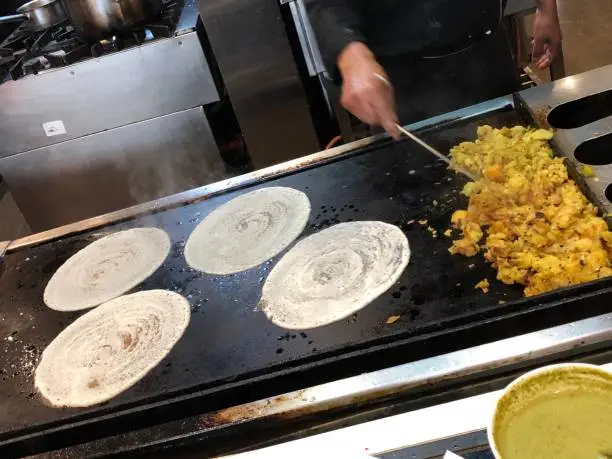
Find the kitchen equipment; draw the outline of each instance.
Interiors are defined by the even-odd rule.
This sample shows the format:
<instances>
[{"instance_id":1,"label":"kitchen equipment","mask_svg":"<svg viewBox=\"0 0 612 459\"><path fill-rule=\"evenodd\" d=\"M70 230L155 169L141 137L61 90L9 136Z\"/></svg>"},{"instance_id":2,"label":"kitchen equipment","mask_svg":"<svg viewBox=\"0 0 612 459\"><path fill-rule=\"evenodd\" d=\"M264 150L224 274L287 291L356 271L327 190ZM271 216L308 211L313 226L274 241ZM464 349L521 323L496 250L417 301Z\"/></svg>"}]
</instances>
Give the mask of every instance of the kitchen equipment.
<instances>
[{"instance_id":1,"label":"kitchen equipment","mask_svg":"<svg viewBox=\"0 0 612 459\"><path fill-rule=\"evenodd\" d=\"M584 185L583 190L592 202L596 203L606 217L612 218L612 160L608 153L612 145L612 133L610 127L610 80L606 80L612 73L612 66L608 65L597 69L557 81L552 89L549 85L540 85L521 92L521 99L533 118L539 121L542 127L556 127L554 141L568 158L569 172L575 181ZM586 163L591 167L594 173L590 177L580 172ZM569 123L557 125L559 118L562 114Z\"/></svg>"},{"instance_id":2,"label":"kitchen equipment","mask_svg":"<svg viewBox=\"0 0 612 459\"><path fill-rule=\"evenodd\" d=\"M32 31L36 31L43 30L56 25L66 20L67 17L62 4L61 0L32 0L19 7L17 11L19 14L0 17L0 23L11 22L17 22L24 21L25 28Z\"/></svg>"},{"instance_id":3,"label":"kitchen equipment","mask_svg":"<svg viewBox=\"0 0 612 459\"><path fill-rule=\"evenodd\" d=\"M191 0L186 0L187 4L181 0L163 0L163 5L159 16L132 29L129 33L94 42L89 42L78 36L74 28L68 21L41 31L32 31L22 25L0 43L0 83L5 73L11 80L19 80L26 76L39 74L40 84L46 86L51 83L43 81L45 79L40 73L44 70L56 69L74 64L78 64L93 58L100 58L119 52L133 51L140 45L160 42L165 38L171 38L195 32L199 12ZM181 66L173 61L173 56L168 56L169 50L156 50L157 60L170 66ZM98 92L107 97L106 89L100 87ZM107 74L117 71L105 68L103 72ZM85 84L99 87L99 83L89 82ZM0 94L0 106L6 102ZM73 69L79 72L83 77L83 69ZM127 72L136 73L131 67ZM87 98L94 94L88 91ZM187 48L191 52L191 47Z\"/></svg>"},{"instance_id":4,"label":"kitchen equipment","mask_svg":"<svg viewBox=\"0 0 612 459\"><path fill-rule=\"evenodd\" d=\"M0 58L0 80L4 69L13 81L0 85L0 173L30 228L36 232L152 200L226 178L234 172L221 156L207 109L220 100L212 74L211 62L205 53L197 30L198 12L193 2L166 1L157 19L113 40L90 43L77 36L72 26L61 25L35 33L17 31L0 45L14 52L4 67Z\"/></svg>"},{"instance_id":5,"label":"kitchen equipment","mask_svg":"<svg viewBox=\"0 0 612 459\"><path fill-rule=\"evenodd\" d=\"M471 181L476 181L477 179L474 175L462 168L454 166L451 162L450 159L409 131L404 128L398 124L396 126L401 133L402 133L427 150L441 160L447 164L449 168L461 173L468 177Z\"/></svg>"},{"instance_id":6,"label":"kitchen equipment","mask_svg":"<svg viewBox=\"0 0 612 459\"><path fill-rule=\"evenodd\" d=\"M191 324L167 360L131 389L104 405L80 410L57 410L44 405L33 392L30 372L9 373L0 388L0 409L16 415L0 419L0 453L3 457L74 445L76 451L65 452L65 457L85 457L98 451L138 448L142 445L162 445L173 432L178 439L193 431L206 435L210 427L221 435L199 445L232 448L241 438L226 440L226 426L240 427L241 421L259 413L256 409L242 411L230 409L243 403L398 365L609 312L612 278L531 298L523 298L522 289L493 282L487 296L473 288L483 277L495 278L495 273L482 257L465 258L448 254L449 238L433 236L419 220L440 231L447 228L454 209L466 205L467 198L460 193L466 181L461 175L449 175L446 167L412 142L390 142L383 136L344 146L168 198L14 242L0 286L0 337L17 331L18 341L40 352L77 314L57 314L42 305L42 290L55 270L74 252L107 233L134 226L156 226L167 230L173 242L171 254L159 271L141 285L141 289L162 288L182 293L192 304ZM350 319L300 333L283 330L270 323L257 307L263 282L277 258L250 270L230 276L211 276L190 270L183 259L184 242L196 225L214 208L243 192L265 186L290 186L308 194L313 210L304 237L339 222L374 219L396 224L410 237L413 269L406 269L397 285ZM440 151L475 135L477 125L505 126L531 122L507 102L496 110L477 109L467 118L455 115L424 130L412 127L423 140ZM405 386L426 371L445 381L447 367L428 366L415 368ZM7 353L0 353L0 368L9 368L23 357L19 348L9 348ZM496 352L486 352L478 368L489 371L505 363ZM279 397L264 405L269 409L292 403L308 403L310 397L300 395L296 400ZM368 393L360 392L358 397L342 396L348 405L368 401ZM444 361L459 373L465 361L453 358ZM104 436L84 453L77 445ZM347 390L364 389L363 382L346 385ZM386 322L392 314L401 318L390 326ZM221 416L209 417L201 414L222 410ZM437 379L427 378L426 387L433 388ZM273 415L274 420L287 423L288 418ZM529 356L536 344L529 342ZM167 425L150 429L152 423ZM337 391L324 392L331 398ZM309 415L308 406L300 413Z\"/></svg>"},{"instance_id":7,"label":"kitchen equipment","mask_svg":"<svg viewBox=\"0 0 612 459\"><path fill-rule=\"evenodd\" d=\"M102 38L131 32L134 27L157 18L162 8L162 0L63 0L64 6L72 24L79 35L87 40L98 40Z\"/></svg>"}]
</instances>

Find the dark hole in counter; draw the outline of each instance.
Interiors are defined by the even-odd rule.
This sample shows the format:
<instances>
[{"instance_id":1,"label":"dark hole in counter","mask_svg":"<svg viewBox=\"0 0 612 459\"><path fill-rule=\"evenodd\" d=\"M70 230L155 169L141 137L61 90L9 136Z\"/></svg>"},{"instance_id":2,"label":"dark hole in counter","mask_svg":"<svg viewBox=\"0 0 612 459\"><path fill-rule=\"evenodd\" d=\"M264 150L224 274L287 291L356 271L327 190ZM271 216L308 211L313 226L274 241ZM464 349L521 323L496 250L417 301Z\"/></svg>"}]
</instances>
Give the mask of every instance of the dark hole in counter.
<instances>
[{"instance_id":1,"label":"dark hole in counter","mask_svg":"<svg viewBox=\"0 0 612 459\"><path fill-rule=\"evenodd\" d=\"M562 129L568 129L577 128L606 117L612 115L612 89L585 97L562 104L556 107L548 114L547 121L552 127Z\"/></svg>"},{"instance_id":2,"label":"dark hole in counter","mask_svg":"<svg viewBox=\"0 0 612 459\"><path fill-rule=\"evenodd\" d=\"M574 153L575 158L582 163L590 165L603 165L612 164L612 133L590 139L578 145Z\"/></svg>"},{"instance_id":3,"label":"dark hole in counter","mask_svg":"<svg viewBox=\"0 0 612 459\"><path fill-rule=\"evenodd\" d=\"M611 202L612 202L612 183L606 187L605 194L606 198Z\"/></svg>"}]
</instances>

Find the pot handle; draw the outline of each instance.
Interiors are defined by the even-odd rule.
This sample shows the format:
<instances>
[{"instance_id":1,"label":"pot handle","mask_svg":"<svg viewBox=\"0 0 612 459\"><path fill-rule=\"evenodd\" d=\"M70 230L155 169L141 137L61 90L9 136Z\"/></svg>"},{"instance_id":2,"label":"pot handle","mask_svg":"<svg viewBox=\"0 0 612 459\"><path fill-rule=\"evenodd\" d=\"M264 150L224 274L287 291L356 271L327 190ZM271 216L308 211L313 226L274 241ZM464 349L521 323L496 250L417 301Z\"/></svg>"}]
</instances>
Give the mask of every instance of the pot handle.
<instances>
[{"instance_id":1,"label":"pot handle","mask_svg":"<svg viewBox=\"0 0 612 459\"><path fill-rule=\"evenodd\" d=\"M16 14L12 15L4 16L0 17L0 24L4 23L17 22L23 21L28 19L30 17L26 14Z\"/></svg>"}]
</instances>

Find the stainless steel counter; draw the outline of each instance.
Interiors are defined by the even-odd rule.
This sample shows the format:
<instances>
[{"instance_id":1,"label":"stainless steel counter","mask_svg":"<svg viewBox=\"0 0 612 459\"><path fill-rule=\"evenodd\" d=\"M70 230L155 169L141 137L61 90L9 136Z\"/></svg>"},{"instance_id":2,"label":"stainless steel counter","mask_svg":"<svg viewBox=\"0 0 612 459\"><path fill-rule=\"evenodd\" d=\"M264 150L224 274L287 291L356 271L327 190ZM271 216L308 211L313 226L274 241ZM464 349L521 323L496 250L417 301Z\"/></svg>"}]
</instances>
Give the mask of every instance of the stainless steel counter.
<instances>
[{"instance_id":1,"label":"stainless steel counter","mask_svg":"<svg viewBox=\"0 0 612 459\"><path fill-rule=\"evenodd\" d=\"M370 397L376 393L392 393L399 395L411 385L441 385L445 381L458 378L466 372L487 372L498 366L523 365L528 366L530 362L571 349L606 342L612 346L612 315L607 315L504 340L495 343L437 357L371 374L336 382L302 391L299 395L285 394L286 404L273 404L260 402L235 409L248 414L250 419L288 413L306 409L310 412L315 412L317 406L327 409L338 404L353 403L355 393ZM496 400L502 393L502 389L493 391L340 429L240 454L224 457L238 459L301 457L320 457L357 458L359 453L375 456L449 438L448 449L460 449L451 439L486 429L491 418ZM603 367L612 371L612 360ZM434 457L443 454L443 450L437 452ZM411 456L419 459L423 456Z\"/></svg>"},{"instance_id":2,"label":"stainless steel counter","mask_svg":"<svg viewBox=\"0 0 612 459\"><path fill-rule=\"evenodd\" d=\"M53 69L0 85L0 158L25 152L179 111L208 104L220 100L196 32L182 36L157 40L138 47L87 60L68 66ZM63 131L50 132L44 128L50 122L61 123Z\"/></svg>"},{"instance_id":3,"label":"stainless steel counter","mask_svg":"<svg viewBox=\"0 0 612 459\"><path fill-rule=\"evenodd\" d=\"M256 168L262 168L319 150L319 142L314 128L306 95L292 52L279 4L268 0L239 0L230 2L222 0L197 0L206 33L219 68L252 161Z\"/></svg>"},{"instance_id":4,"label":"stainless steel counter","mask_svg":"<svg viewBox=\"0 0 612 459\"><path fill-rule=\"evenodd\" d=\"M445 383L480 374L490 377L498 370L514 366L529 367L543 359L559 356L574 349L600 345L612 346L612 313L499 341L382 370L345 379L255 402L218 412L214 415L215 419L230 424L276 416L293 417L306 412L311 415L366 400L371 401L387 398L391 393L396 398L419 387L436 387L441 390Z\"/></svg>"}]
</instances>

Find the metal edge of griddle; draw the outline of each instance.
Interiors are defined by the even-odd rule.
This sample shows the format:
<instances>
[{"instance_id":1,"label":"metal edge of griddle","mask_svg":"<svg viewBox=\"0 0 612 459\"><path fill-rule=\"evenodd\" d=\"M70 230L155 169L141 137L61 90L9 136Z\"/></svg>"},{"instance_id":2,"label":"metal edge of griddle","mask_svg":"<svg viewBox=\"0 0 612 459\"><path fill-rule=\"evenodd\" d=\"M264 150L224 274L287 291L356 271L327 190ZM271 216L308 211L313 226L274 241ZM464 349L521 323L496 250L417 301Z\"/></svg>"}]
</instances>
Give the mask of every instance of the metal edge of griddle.
<instances>
[{"instance_id":1,"label":"metal edge of griddle","mask_svg":"<svg viewBox=\"0 0 612 459\"><path fill-rule=\"evenodd\" d=\"M540 127L551 128L547 119L550 112L555 108L569 102L612 89L610 82L612 75L612 65L610 65L580 74L564 78L548 84L535 87L517 93L516 105L517 109L525 109ZM612 212L612 203L605 197L606 189L612 183L612 166L608 165L596 166L591 166L595 171L595 175L591 177L585 177L579 170L584 164L577 160L574 154L575 149L582 143L612 132L612 117L608 116L577 128L569 129L554 129L554 137L551 143L556 150L563 152L563 156L568 158L567 164L570 176L593 203L607 216ZM612 224L612 219L607 217L608 224Z\"/></svg>"},{"instance_id":2,"label":"metal edge of griddle","mask_svg":"<svg viewBox=\"0 0 612 459\"><path fill-rule=\"evenodd\" d=\"M317 386L219 411L211 415L211 420L218 426L238 423L259 418L281 415L290 417L346 405L365 400L384 397L391 394L395 396L420 386L432 386L463 377L502 368L512 364L523 363L579 347L601 343L612 343L612 313L591 318L497 341L474 347L328 383Z\"/></svg>"},{"instance_id":3,"label":"metal edge of griddle","mask_svg":"<svg viewBox=\"0 0 612 459\"><path fill-rule=\"evenodd\" d=\"M559 136L559 131L555 130L554 137L549 142L555 154L567 158L566 165L569 177L576 183L582 192L586 195L588 200L598 208L610 227L612 228L612 219L609 215L612 210L611 205L597 187L593 187L590 179L579 172L579 167L580 163L576 161L573 155L574 148L568 143L563 135ZM521 93L518 93L515 103L516 110L520 112L525 112L541 127L547 129L552 129L540 111L541 105L531 105L522 98Z\"/></svg>"},{"instance_id":4,"label":"metal edge of griddle","mask_svg":"<svg viewBox=\"0 0 612 459\"><path fill-rule=\"evenodd\" d=\"M520 91L521 97L528 105L538 111L545 118L550 110L559 105L602 92L611 89L610 78L612 75L612 64L579 74L567 77L542 85Z\"/></svg>"},{"instance_id":5,"label":"metal edge of griddle","mask_svg":"<svg viewBox=\"0 0 612 459\"><path fill-rule=\"evenodd\" d=\"M218 195L264 182L353 155L376 143L391 140L387 134L378 134L363 139L259 170L145 203L34 234L12 241L7 249L7 253L30 247L131 219L137 216L156 213L173 208L195 203ZM437 128L446 124L473 119L499 110L514 107L515 99L510 95L488 101L405 126L409 130L417 132Z\"/></svg>"},{"instance_id":6,"label":"metal edge of griddle","mask_svg":"<svg viewBox=\"0 0 612 459\"><path fill-rule=\"evenodd\" d=\"M104 439L92 441L84 445L75 445L47 454L43 453L30 457L41 459L68 457L122 457L128 453L146 457L154 457L155 452L194 444L203 450L209 448L215 439L221 437L223 443L234 441L234 445L226 446L224 453L213 453L214 456L250 449L236 441L240 432L248 432L249 438L256 439L258 431L270 432L274 424L289 425L293 421L305 418L316 419L347 407L354 409L408 397L416 399L427 390L443 391L458 380L488 380L507 372L514 373L561 358L570 361L574 359L566 357L570 351L608 349L612 341L612 314L606 314L441 355L319 385L271 397L206 414L196 416L199 429L165 436L161 427L159 435L141 443L132 444L120 435L115 438L116 450L108 449ZM264 445L282 442L282 434L270 443L269 439ZM194 457L212 457L207 453ZM328 422L329 429L335 424Z\"/></svg>"}]
</instances>

